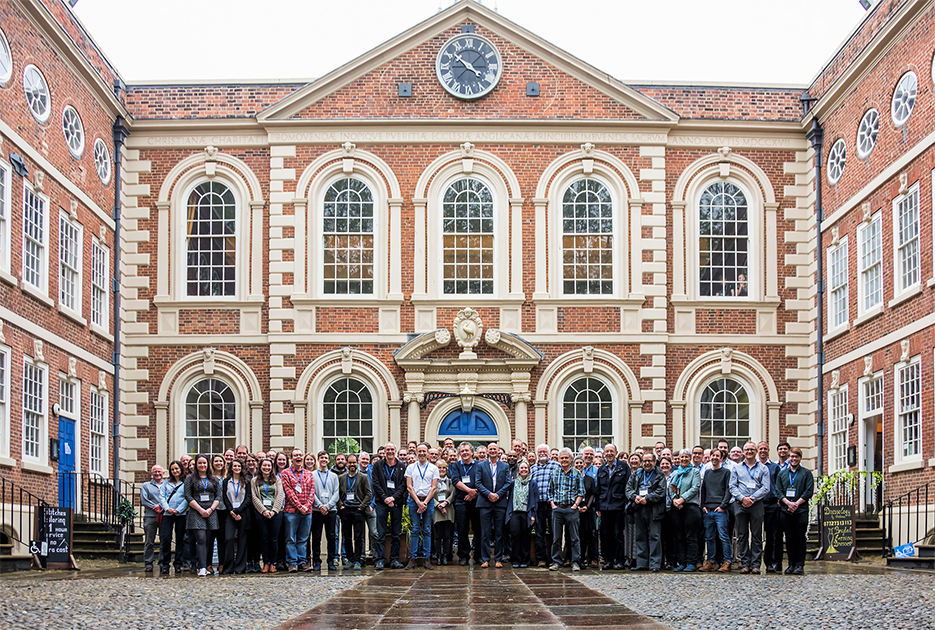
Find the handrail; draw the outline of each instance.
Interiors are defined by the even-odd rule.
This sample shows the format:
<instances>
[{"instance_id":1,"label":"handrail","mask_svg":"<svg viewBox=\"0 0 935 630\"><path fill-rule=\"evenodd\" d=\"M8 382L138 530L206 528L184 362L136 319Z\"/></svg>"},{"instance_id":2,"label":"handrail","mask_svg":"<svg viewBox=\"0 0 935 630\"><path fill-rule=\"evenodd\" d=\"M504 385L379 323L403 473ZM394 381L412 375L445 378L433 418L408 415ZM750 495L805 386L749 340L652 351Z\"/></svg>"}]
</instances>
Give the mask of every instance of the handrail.
<instances>
[{"instance_id":1,"label":"handrail","mask_svg":"<svg viewBox=\"0 0 935 630\"><path fill-rule=\"evenodd\" d=\"M935 506L931 505L935 498L935 479L886 502L886 517L884 521L886 529L884 555L888 557L892 555L895 548L907 544L914 544L926 538L928 532L935 524Z\"/></svg>"},{"instance_id":2,"label":"handrail","mask_svg":"<svg viewBox=\"0 0 935 630\"><path fill-rule=\"evenodd\" d=\"M48 506L47 502L4 478L0 477L0 530L13 540L28 548L30 541L37 538L35 530L36 523L35 515L38 508Z\"/></svg>"}]
</instances>

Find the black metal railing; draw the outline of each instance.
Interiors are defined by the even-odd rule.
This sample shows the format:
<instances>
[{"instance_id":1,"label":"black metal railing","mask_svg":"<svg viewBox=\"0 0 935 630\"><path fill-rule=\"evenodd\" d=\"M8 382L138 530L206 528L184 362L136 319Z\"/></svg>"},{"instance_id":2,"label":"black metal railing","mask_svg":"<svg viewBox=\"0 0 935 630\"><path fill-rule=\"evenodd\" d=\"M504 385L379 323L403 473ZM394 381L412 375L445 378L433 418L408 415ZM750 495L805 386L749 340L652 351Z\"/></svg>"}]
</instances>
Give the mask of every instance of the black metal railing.
<instances>
[{"instance_id":1,"label":"black metal railing","mask_svg":"<svg viewBox=\"0 0 935 630\"><path fill-rule=\"evenodd\" d=\"M910 543L914 544L926 538L929 532L935 525L935 506L931 506L935 498L935 479L900 496L886 502L884 523L885 531L885 540L884 555L888 557L892 555L895 548Z\"/></svg>"},{"instance_id":2,"label":"black metal railing","mask_svg":"<svg viewBox=\"0 0 935 630\"><path fill-rule=\"evenodd\" d=\"M840 471L829 476L815 477L815 493L811 508L810 529L813 524L819 526L819 536L821 535L820 524L824 522L825 507L853 506L854 518L873 520L880 523L883 476L879 473L871 471ZM881 550L885 555L887 547L886 531L884 520L879 542Z\"/></svg>"},{"instance_id":3,"label":"black metal railing","mask_svg":"<svg viewBox=\"0 0 935 630\"><path fill-rule=\"evenodd\" d=\"M0 530L14 542L14 548L10 552L16 552L16 542L28 549L30 541L37 539L36 524L36 515L40 507L48 506L47 502L26 490L3 478L0 478Z\"/></svg>"},{"instance_id":4,"label":"black metal railing","mask_svg":"<svg viewBox=\"0 0 935 630\"><path fill-rule=\"evenodd\" d=\"M59 474L59 505L63 507L71 507L76 518L106 525L116 533L126 524L132 529L137 525L142 525L142 512L139 501L139 492L136 484L122 480L116 481L95 473L65 472ZM123 501L129 501L136 513L135 518L125 523L119 511Z\"/></svg>"}]
</instances>

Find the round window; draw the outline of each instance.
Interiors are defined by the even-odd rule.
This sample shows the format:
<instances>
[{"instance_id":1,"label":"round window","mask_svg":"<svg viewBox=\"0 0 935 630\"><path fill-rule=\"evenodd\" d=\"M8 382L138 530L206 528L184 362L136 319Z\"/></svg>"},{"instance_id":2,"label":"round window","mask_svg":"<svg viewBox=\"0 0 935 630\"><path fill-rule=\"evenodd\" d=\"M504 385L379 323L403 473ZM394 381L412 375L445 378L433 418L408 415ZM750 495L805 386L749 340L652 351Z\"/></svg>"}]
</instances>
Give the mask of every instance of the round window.
<instances>
[{"instance_id":1,"label":"round window","mask_svg":"<svg viewBox=\"0 0 935 630\"><path fill-rule=\"evenodd\" d=\"M846 161L846 144L844 139L839 139L833 144L829 153L827 169L828 179L830 185L835 185L840 179L843 173Z\"/></svg>"},{"instance_id":2,"label":"round window","mask_svg":"<svg viewBox=\"0 0 935 630\"><path fill-rule=\"evenodd\" d=\"M103 184L107 185L110 181L111 175L111 160L108 148L102 139L98 138L95 142L94 147L94 162L97 173Z\"/></svg>"},{"instance_id":3,"label":"round window","mask_svg":"<svg viewBox=\"0 0 935 630\"><path fill-rule=\"evenodd\" d=\"M79 115L75 109L70 106L66 106L63 112L62 123L63 133L67 143L69 151L74 157L79 158L83 152L85 140L83 125Z\"/></svg>"},{"instance_id":4,"label":"round window","mask_svg":"<svg viewBox=\"0 0 935 630\"><path fill-rule=\"evenodd\" d=\"M878 110L872 108L866 112L861 121L858 129L856 141L858 158L863 159L868 157L874 149L879 130L879 114Z\"/></svg>"},{"instance_id":5,"label":"round window","mask_svg":"<svg viewBox=\"0 0 935 630\"><path fill-rule=\"evenodd\" d=\"M892 98L891 113L893 121L896 127L900 127L906 123L912 112L917 98L918 82L915 72L909 71L902 76L897 84Z\"/></svg>"},{"instance_id":6,"label":"round window","mask_svg":"<svg viewBox=\"0 0 935 630\"><path fill-rule=\"evenodd\" d=\"M31 64L25 68L23 76L23 82L24 90L28 106L31 112L38 122L43 123L47 121L49 117L51 109L51 101L48 85L41 71L35 66Z\"/></svg>"}]
</instances>

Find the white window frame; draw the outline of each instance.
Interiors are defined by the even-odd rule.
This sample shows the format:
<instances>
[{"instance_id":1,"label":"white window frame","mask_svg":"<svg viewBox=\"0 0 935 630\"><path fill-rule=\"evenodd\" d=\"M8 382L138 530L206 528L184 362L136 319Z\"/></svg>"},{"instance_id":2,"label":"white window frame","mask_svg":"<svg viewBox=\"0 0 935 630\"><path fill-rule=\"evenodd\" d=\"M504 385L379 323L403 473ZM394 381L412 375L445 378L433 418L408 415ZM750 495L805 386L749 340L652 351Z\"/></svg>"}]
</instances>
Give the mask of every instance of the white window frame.
<instances>
[{"instance_id":1,"label":"white window frame","mask_svg":"<svg viewBox=\"0 0 935 630\"><path fill-rule=\"evenodd\" d=\"M858 296L857 314L859 319L871 316L882 311L885 299L885 280L883 266L882 211L878 211L871 216L870 221L859 225L857 229L857 258L856 262L857 270ZM875 223L879 241L879 256L866 267L862 267L865 247L863 237L864 233L873 228ZM865 307L865 299L867 295L866 276L874 267L878 267L881 286L879 301L871 306Z\"/></svg>"},{"instance_id":2,"label":"white window frame","mask_svg":"<svg viewBox=\"0 0 935 630\"><path fill-rule=\"evenodd\" d=\"M10 374L12 367L11 363L12 355L10 347L4 345L0 345L0 363L2 363L0 373L0 458L10 458L11 414L11 394L10 390L11 382Z\"/></svg>"},{"instance_id":3,"label":"white window frame","mask_svg":"<svg viewBox=\"0 0 935 630\"><path fill-rule=\"evenodd\" d=\"M77 110L71 105L64 106L62 114L62 131L69 152L75 159L80 159L83 153L86 143L86 136L81 117ZM69 135L70 131L79 142L78 146L73 147ZM72 120L76 125L70 128L66 118L70 112L73 115Z\"/></svg>"},{"instance_id":4,"label":"white window frame","mask_svg":"<svg viewBox=\"0 0 935 630\"><path fill-rule=\"evenodd\" d=\"M13 73L13 55L7 39L4 32L0 29L0 48L2 48L4 53L9 56L9 66L4 74L0 74L0 87L5 87L7 82L9 81Z\"/></svg>"},{"instance_id":5,"label":"white window frame","mask_svg":"<svg viewBox=\"0 0 935 630\"><path fill-rule=\"evenodd\" d=\"M838 245L829 247L827 251L828 269L828 283L827 306L829 315L828 324L828 334L837 333L847 329L850 323L849 316L849 253L847 236L840 239ZM834 273L836 257L843 255L843 263L844 267L843 282L835 284L836 279ZM843 318L843 322L836 323L839 313L838 304L836 297L839 293L843 293Z\"/></svg>"},{"instance_id":6,"label":"white window frame","mask_svg":"<svg viewBox=\"0 0 935 630\"><path fill-rule=\"evenodd\" d=\"M48 405L49 394L48 383L48 365L35 360L29 356L25 356L23 365L22 410L22 421L21 458L23 462L28 462L46 466L48 461L49 410ZM27 413L26 371L29 367L38 371L41 380L40 385L42 390L38 400L42 408L31 412L39 416L38 456L28 455L26 447L26 421Z\"/></svg>"},{"instance_id":7,"label":"white window frame","mask_svg":"<svg viewBox=\"0 0 935 630\"><path fill-rule=\"evenodd\" d=\"M861 378L858 382L859 388L859 405L858 414L861 419L884 414L885 400L885 390L883 387L883 373L879 372L869 376ZM867 389L870 384L875 384L879 383L881 387L880 406L872 409L867 409Z\"/></svg>"},{"instance_id":8,"label":"white window frame","mask_svg":"<svg viewBox=\"0 0 935 630\"><path fill-rule=\"evenodd\" d=\"M842 470L847 470L847 449L849 442L848 386L845 384L835 391L828 391L828 419L830 430L828 445L829 445L828 459L829 465L829 474Z\"/></svg>"},{"instance_id":9,"label":"white window frame","mask_svg":"<svg viewBox=\"0 0 935 630\"><path fill-rule=\"evenodd\" d=\"M566 418L564 412L565 396L572 385L583 379L590 379L596 381L608 390L610 398L611 411L610 415L612 424L610 437L614 444L618 439L618 411L620 406L618 393L614 383L602 375L591 373L578 372L564 380L558 393L557 403L558 407L558 434L559 444L563 445L567 436L564 430L564 422ZM572 450L576 453L579 440Z\"/></svg>"},{"instance_id":10,"label":"white window frame","mask_svg":"<svg viewBox=\"0 0 935 630\"><path fill-rule=\"evenodd\" d=\"M592 172L588 174L579 174L564 180L558 193L555 212L557 252L555 256L555 280L557 297L566 299L599 301L605 299L624 296L626 281L621 279L622 273L620 261L623 247L619 241L623 236L624 228L621 224L626 220L627 214L620 209L623 201L617 191L617 185L602 175ZM562 222L564 217L564 195L571 185L582 180L593 180L602 185L610 195L612 228L611 232L612 274L612 291L608 293L567 293L564 289L564 231Z\"/></svg>"},{"instance_id":11,"label":"white window frame","mask_svg":"<svg viewBox=\"0 0 935 630\"><path fill-rule=\"evenodd\" d=\"M77 221L77 217L71 216L63 210L60 210L59 219L59 290L58 301L60 309L75 316L80 319L82 317L83 287L83 225ZM74 263L75 267L71 269L65 258L65 251L64 242L67 228L74 228L76 235L76 258ZM69 296L65 294L67 284L65 275L70 271L75 275L73 285L74 295ZM75 308L68 305L69 297Z\"/></svg>"},{"instance_id":12,"label":"white window frame","mask_svg":"<svg viewBox=\"0 0 935 630\"><path fill-rule=\"evenodd\" d=\"M108 392L92 385L89 392L89 400L88 415L89 419L88 430L89 439L88 450L88 468L89 472L106 476L109 464L108 437ZM100 431L95 431L96 413L96 398L99 398L101 416L100 421ZM100 461L97 462L95 452L96 440L100 440Z\"/></svg>"},{"instance_id":13,"label":"white window frame","mask_svg":"<svg viewBox=\"0 0 935 630\"><path fill-rule=\"evenodd\" d=\"M890 305L894 305L916 293L921 287L921 207L920 184L916 181L905 193L894 198L892 204L893 239L894 275L893 299ZM915 199L916 223L916 234L914 238L900 246L899 241L899 218L900 206L904 203L908 203ZM903 286L902 282L905 271L901 261L901 249L910 245L914 240L916 251L915 255L916 275L915 281L907 285Z\"/></svg>"},{"instance_id":14,"label":"white window frame","mask_svg":"<svg viewBox=\"0 0 935 630\"><path fill-rule=\"evenodd\" d=\"M22 257L22 279L24 287L32 287L43 296L48 297L49 277L49 199L45 194L37 193L31 183L24 180L23 189L23 194ZM38 243L41 250L39 254L39 262L40 266L39 273L39 286L27 280L26 265L26 247L27 243L25 214L27 193L35 197L42 205L43 214L42 219L42 230L43 240Z\"/></svg>"},{"instance_id":15,"label":"white window frame","mask_svg":"<svg viewBox=\"0 0 935 630\"><path fill-rule=\"evenodd\" d=\"M91 300L90 309L91 329L101 334L109 334L107 329L109 324L110 301L109 297L110 293L109 287L110 281L109 267L110 263L110 252L108 246L95 237L92 241L91 258ZM100 277L98 277L96 261L98 257L102 257L103 267ZM99 313L95 306L96 297L99 292L101 296L101 305Z\"/></svg>"},{"instance_id":16,"label":"white window frame","mask_svg":"<svg viewBox=\"0 0 935 630\"><path fill-rule=\"evenodd\" d=\"M904 463L921 462L924 426L923 418L922 391L923 377L921 367L921 357L917 355L904 362L897 364L894 370L894 439L895 443L894 454L894 460L896 464ZM904 412L902 408L902 395L900 385L900 381L904 372L918 365L918 385L919 405L917 409ZM903 455L904 442L903 437L903 415L917 412L919 429L919 447L916 453L907 456Z\"/></svg>"},{"instance_id":17,"label":"white window frame","mask_svg":"<svg viewBox=\"0 0 935 630\"><path fill-rule=\"evenodd\" d=\"M11 271L11 240L12 221L11 198L12 166L0 157L0 184L3 188L0 192L0 273L10 279L12 278Z\"/></svg>"}]
</instances>

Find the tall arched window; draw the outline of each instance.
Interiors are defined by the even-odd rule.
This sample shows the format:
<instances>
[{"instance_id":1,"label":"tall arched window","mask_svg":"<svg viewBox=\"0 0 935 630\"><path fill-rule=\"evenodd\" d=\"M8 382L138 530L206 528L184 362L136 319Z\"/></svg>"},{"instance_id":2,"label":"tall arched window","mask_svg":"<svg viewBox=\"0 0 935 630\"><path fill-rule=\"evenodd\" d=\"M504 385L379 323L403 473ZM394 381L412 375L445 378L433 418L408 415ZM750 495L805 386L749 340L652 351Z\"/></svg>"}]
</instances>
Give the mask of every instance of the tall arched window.
<instances>
[{"instance_id":1,"label":"tall arched window","mask_svg":"<svg viewBox=\"0 0 935 630\"><path fill-rule=\"evenodd\" d=\"M613 409L611 392L600 379L585 377L574 381L565 390L563 402L563 445L576 453L586 446L598 448L613 441Z\"/></svg>"},{"instance_id":2,"label":"tall arched window","mask_svg":"<svg viewBox=\"0 0 935 630\"><path fill-rule=\"evenodd\" d=\"M188 198L186 229L187 275L187 296L234 296L236 292L237 237L236 202L232 191L223 183L212 181L200 184L193 189Z\"/></svg>"},{"instance_id":3,"label":"tall arched window","mask_svg":"<svg viewBox=\"0 0 935 630\"><path fill-rule=\"evenodd\" d=\"M748 262L749 237L748 208L747 200L742 190L731 182L716 182L705 189L701 196L699 208L699 295L703 297L747 297L749 289Z\"/></svg>"},{"instance_id":4,"label":"tall arched window","mask_svg":"<svg viewBox=\"0 0 935 630\"><path fill-rule=\"evenodd\" d=\"M613 293L613 229L612 200L608 189L599 181L592 179L581 179L571 184L565 192L562 205L563 294L598 294L607 295Z\"/></svg>"},{"instance_id":5,"label":"tall arched window","mask_svg":"<svg viewBox=\"0 0 935 630\"><path fill-rule=\"evenodd\" d=\"M443 293L447 295L494 294L494 212L493 196L486 184L474 178L464 178L454 182L447 188L443 200Z\"/></svg>"},{"instance_id":6,"label":"tall arched window","mask_svg":"<svg viewBox=\"0 0 935 630\"><path fill-rule=\"evenodd\" d=\"M705 448L716 448L718 440L727 440L731 446L742 445L751 439L750 414L751 407L748 393L742 384L731 378L720 378L709 383L701 393L700 408L700 444Z\"/></svg>"},{"instance_id":7,"label":"tall arched window","mask_svg":"<svg viewBox=\"0 0 935 630\"><path fill-rule=\"evenodd\" d=\"M323 252L323 293L328 294L349 295L374 293L374 205L372 193L366 184L356 178L344 178L333 183L325 193L322 224Z\"/></svg>"},{"instance_id":8,"label":"tall arched window","mask_svg":"<svg viewBox=\"0 0 935 630\"><path fill-rule=\"evenodd\" d=\"M373 406L372 394L366 384L356 378L343 378L335 381L325 391L322 410L323 426L322 432L324 447L329 453L373 451L374 435Z\"/></svg>"},{"instance_id":9,"label":"tall arched window","mask_svg":"<svg viewBox=\"0 0 935 630\"><path fill-rule=\"evenodd\" d=\"M218 454L236 446L236 402L233 390L224 381L209 378L197 382L190 388L185 401L185 452L189 454L203 453L208 454Z\"/></svg>"}]
</instances>

